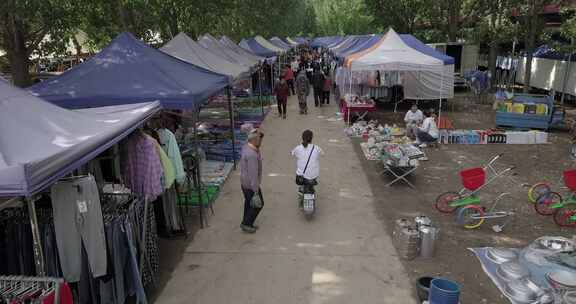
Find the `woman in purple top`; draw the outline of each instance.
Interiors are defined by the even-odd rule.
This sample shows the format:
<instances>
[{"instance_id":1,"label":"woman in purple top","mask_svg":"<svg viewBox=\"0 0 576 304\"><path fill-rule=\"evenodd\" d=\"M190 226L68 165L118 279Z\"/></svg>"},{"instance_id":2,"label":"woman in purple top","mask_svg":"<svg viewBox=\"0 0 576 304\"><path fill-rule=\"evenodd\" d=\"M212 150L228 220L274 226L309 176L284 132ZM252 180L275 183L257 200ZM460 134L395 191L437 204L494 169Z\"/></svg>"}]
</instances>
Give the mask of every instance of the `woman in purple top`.
<instances>
[{"instance_id":1,"label":"woman in purple top","mask_svg":"<svg viewBox=\"0 0 576 304\"><path fill-rule=\"evenodd\" d=\"M253 233L259 228L254 223L257 217L264 205L264 202L260 186L262 178L262 158L260 150L264 134L257 129L253 129L248 136L248 143L242 148L240 164L241 170L241 186L245 200L244 203L244 213L241 228L244 232ZM251 202L255 194L258 194L261 202L260 207L254 207Z\"/></svg>"}]
</instances>

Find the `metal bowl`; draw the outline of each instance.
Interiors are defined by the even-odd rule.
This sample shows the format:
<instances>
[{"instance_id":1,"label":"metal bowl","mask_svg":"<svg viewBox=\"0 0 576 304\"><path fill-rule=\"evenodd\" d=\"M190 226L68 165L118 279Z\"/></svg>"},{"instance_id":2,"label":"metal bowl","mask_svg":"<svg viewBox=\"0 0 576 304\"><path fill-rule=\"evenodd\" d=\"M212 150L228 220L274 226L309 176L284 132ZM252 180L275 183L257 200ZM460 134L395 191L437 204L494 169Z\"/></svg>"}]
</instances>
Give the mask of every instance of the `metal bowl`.
<instances>
[{"instance_id":1,"label":"metal bowl","mask_svg":"<svg viewBox=\"0 0 576 304\"><path fill-rule=\"evenodd\" d=\"M530 246L534 249L546 250L556 252L568 252L576 250L576 246L572 240L566 238L560 237L550 237L547 236L536 239Z\"/></svg>"},{"instance_id":2,"label":"metal bowl","mask_svg":"<svg viewBox=\"0 0 576 304\"><path fill-rule=\"evenodd\" d=\"M539 295L531 287L527 285L526 281L522 280L515 280L506 284L505 293L516 302L523 303L532 303L536 301Z\"/></svg>"},{"instance_id":3,"label":"metal bowl","mask_svg":"<svg viewBox=\"0 0 576 304\"><path fill-rule=\"evenodd\" d=\"M569 288L573 289L576 288L576 272L565 270L556 270L546 274L546 277L553 286L557 288Z\"/></svg>"},{"instance_id":4,"label":"metal bowl","mask_svg":"<svg viewBox=\"0 0 576 304\"><path fill-rule=\"evenodd\" d=\"M529 277L530 273L528 269L517 262L505 262L500 265L496 271L499 277L503 280L507 282L518 280Z\"/></svg>"},{"instance_id":5,"label":"metal bowl","mask_svg":"<svg viewBox=\"0 0 576 304\"><path fill-rule=\"evenodd\" d=\"M568 304L576 304L576 291L567 291L563 296L563 303Z\"/></svg>"},{"instance_id":6,"label":"metal bowl","mask_svg":"<svg viewBox=\"0 0 576 304\"><path fill-rule=\"evenodd\" d=\"M486 252L486 257L491 261L497 264L501 264L503 263L512 261L517 259L518 255L516 251L510 249L502 248L489 248Z\"/></svg>"}]
</instances>

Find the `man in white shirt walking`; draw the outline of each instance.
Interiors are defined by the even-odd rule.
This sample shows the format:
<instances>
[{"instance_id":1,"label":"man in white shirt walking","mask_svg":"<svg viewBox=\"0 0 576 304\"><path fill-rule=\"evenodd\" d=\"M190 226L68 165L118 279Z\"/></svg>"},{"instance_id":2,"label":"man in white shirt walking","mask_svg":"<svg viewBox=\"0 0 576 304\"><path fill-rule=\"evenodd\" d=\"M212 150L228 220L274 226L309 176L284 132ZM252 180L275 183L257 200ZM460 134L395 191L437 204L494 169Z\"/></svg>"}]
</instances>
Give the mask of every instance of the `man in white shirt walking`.
<instances>
[{"instance_id":1,"label":"man in white shirt walking","mask_svg":"<svg viewBox=\"0 0 576 304\"><path fill-rule=\"evenodd\" d=\"M413 139L416 138L416 133L418 129L418 127L422 122L424 120L424 116L421 110L419 110L416 104L413 104L411 108L406 114L404 120L406 124L406 134L409 138Z\"/></svg>"}]
</instances>

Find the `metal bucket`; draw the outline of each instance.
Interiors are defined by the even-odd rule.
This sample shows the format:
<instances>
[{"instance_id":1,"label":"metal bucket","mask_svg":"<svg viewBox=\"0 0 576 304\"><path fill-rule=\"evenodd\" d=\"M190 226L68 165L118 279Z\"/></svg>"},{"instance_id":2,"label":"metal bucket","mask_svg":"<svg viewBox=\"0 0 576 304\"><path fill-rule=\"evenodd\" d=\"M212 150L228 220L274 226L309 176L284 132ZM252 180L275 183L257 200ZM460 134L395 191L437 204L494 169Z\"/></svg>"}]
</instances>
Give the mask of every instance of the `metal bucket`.
<instances>
[{"instance_id":1,"label":"metal bucket","mask_svg":"<svg viewBox=\"0 0 576 304\"><path fill-rule=\"evenodd\" d=\"M398 235L398 239L396 243L396 248L400 258L408 260L412 260L418 256L420 241L420 236L418 230L414 228L410 227L404 227Z\"/></svg>"},{"instance_id":2,"label":"metal bucket","mask_svg":"<svg viewBox=\"0 0 576 304\"><path fill-rule=\"evenodd\" d=\"M439 228L431 226L420 226L419 229L421 241L420 248L420 256L426 258L430 258L434 256L435 250L435 245L437 240L439 236Z\"/></svg>"}]
</instances>

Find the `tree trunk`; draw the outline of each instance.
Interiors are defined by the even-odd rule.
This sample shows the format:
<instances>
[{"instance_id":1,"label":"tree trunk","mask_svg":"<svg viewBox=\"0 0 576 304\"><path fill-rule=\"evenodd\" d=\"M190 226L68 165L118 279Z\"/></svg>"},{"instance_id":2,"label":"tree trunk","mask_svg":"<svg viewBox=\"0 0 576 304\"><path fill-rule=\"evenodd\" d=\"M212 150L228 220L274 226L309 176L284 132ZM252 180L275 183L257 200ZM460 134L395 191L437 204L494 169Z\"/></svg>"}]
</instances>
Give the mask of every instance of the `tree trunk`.
<instances>
[{"instance_id":1,"label":"tree trunk","mask_svg":"<svg viewBox=\"0 0 576 304\"><path fill-rule=\"evenodd\" d=\"M460 16L460 3L459 5L460 0L449 0L448 7L448 36L449 42L457 42L459 20Z\"/></svg>"},{"instance_id":2,"label":"tree trunk","mask_svg":"<svg viewBox=\"0 0 576 304\"><path fill-rule=\"evenodd\" d=\"M10 32L4 36L5 41L8 46L6 50L14 83L16 86L25 87L31 84L31 79L29 71L29 54L27 49L23 32L22 24L14 19L12 19L10 23Z\"/></svg>"},{"instance_id":3,"label":"tree trunk","mask_svg":"<svg viewBox=\"0 0 576 304\"><path fill-rule=\"evenodd\" d=\"M20 87L24 87L28 86L32 83L29 71L29 61L26 49L16 49L8 52L8 57L13 80L15 85Z\"/></svg>"},{"instance_id":4,"label":"tree trunk","mask_svg":"<svg viewBox=\"0 0 576 304\"><path fill-rule=\"evenodd\" d=\"M499 45L497 41L491 41L489 44L490 48L489 50L488 67L491 74L492 75L491 80L491 84L492 88L495 84L496 80L496 68L497 56L499 49Z\"/></svg>"},{"instance_id":5,"label":"tree trunk","mask_svg":"<svg viewBox=\"0 0 576 304\"><path fill-rule=\"evenodd\" d=\"M535 49L536 31L538 12L535 3L532 3L529 16L526 16L527 19L526 23L528 27L526 36L525 47L527 54L526 62L525 66L524 85L523 89L524 93L529 93L531 86L531 80L532 66L534 47Z\"/></svg>"}]
</instances>

